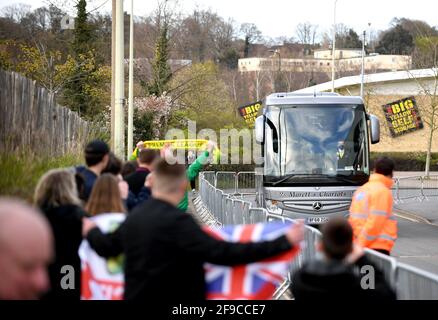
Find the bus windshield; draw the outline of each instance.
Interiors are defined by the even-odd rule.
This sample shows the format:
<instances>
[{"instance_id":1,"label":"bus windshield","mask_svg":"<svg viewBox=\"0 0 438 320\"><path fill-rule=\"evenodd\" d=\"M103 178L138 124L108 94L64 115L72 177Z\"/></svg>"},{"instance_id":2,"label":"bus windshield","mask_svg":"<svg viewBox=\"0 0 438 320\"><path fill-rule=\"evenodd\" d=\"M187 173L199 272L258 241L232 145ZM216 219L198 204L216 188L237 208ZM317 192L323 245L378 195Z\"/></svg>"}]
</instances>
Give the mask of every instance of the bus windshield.
<instances>
[{"instance_id":1,"label":"bus windshield","mask_svg":"<svg viewBox=\"0 0 438 320\"><path fill-rule=\"evenodd\" d=\"M284 181L311 178L313 179L343 181L347 178L353 179L358 176L367 177L369 173L369 167L367 161L368 145L366 116L363 106L345 105L300 105L298 106L284 106L267 108L273 112L267 112L267 117L278 132L278 146L275 150L269 142L265 146L265 175L275 181L280 179Z\"/></svg>"}]
</instances>

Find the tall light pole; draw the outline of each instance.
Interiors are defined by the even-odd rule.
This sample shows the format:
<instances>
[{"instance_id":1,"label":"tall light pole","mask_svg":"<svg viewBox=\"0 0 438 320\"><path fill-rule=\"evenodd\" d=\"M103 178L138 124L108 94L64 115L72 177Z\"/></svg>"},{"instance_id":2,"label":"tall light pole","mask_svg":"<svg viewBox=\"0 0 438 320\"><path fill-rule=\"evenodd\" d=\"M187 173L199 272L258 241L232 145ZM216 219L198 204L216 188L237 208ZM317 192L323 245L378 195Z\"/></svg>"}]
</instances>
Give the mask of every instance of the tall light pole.
<instances>
[{"instance_id":1,"label":"tall light pole","mask_svg":"<svg viewBox=\"0 0 438 320\"><path fill-rule=\"evenodd\" d=\"M134 96L133 98L134 92L133 94L134 88L133 75L134 71L133 64L134 53L133 55L134 47L134 25L133 18L134 20L133 0L131 0L131 5L130 28L130 34L129 53L130 57L129 58L129 84L128 107L128 137L127 142L128 146L127 147L127 158L128 160L133 151L133 118L134 108L133 104Z\"/></svg>"},{"instance_id":2,"label":"tall light pole","mask_svg":"<svg viewBox=\"0 0 438 320\"><path fill-rule=\"evenodd\" d=\"M372 32L371 27L372 23L370 21L368 24L368 38L367 45L370 51L373 49L371 45L372 41Z\"/></svg>"},{"instance_id":3,"label":"tall light pole","mask_svg":"<svg viewBox=\"0 0 438 320\"><path fill-rule=\"evenodd\" d=\"M273 53L277 55L278 55L278 79L280 79L281 75L281 57L280 53L278 49L274 50L268 50L268 51ZM277 87L275 90L277 91Z\"/></svg>"},{"instance_id":4,"label":"tall light pole","mask_svg":"<svg viewBox=\"0 0 438 320\"><path fill-rule=\"evenodd\" d=\"M111 145L111 149L114 150L115 148L115 40L116 20L115 16L116 12L117 0L112 0L112 28L111 35L112 33L111 44Z\"/></svg>"},{"instance_id":5,"label":"tall light pole","mask_svg":"<svg viewBox=\"0 0 438 320\"><path fill-rule=\"evenodd\" d=\"M335 78L335 58L336 34L336 11L337 1L339 0L335 0L334 5L334 22L333 26L332 45L332 90L330 91L334 92L335 86L335 82L334 84Z\"/></svg>"},{"instance_id":6,"label":"tall light pole","mask_svg":"<svg viewBox=\"0 0 438 320\"><path fill-rule=\"evenodd\" d=\"M114 152L118 157L123 158L125 154L124 147L124 74L124 19L123 0L117 0L116 5L115 19L116 21L115 44L115 62L114 70L115 68L114 77L114 97L115 101L114 106Z\"/></svg>"},{"instance_id":7,"label":"tall light pole","mask_svg":"<svg viewBox=\"0 0 438 320\"><path fill-rule=\"evenodd\" d=\"M365 65L365 47L366 35L366 31L363 31L362 48L362 60L361 75L361 79L360 94L363 99L364 97L364 83Z\"/></svg>"}]
</instances>

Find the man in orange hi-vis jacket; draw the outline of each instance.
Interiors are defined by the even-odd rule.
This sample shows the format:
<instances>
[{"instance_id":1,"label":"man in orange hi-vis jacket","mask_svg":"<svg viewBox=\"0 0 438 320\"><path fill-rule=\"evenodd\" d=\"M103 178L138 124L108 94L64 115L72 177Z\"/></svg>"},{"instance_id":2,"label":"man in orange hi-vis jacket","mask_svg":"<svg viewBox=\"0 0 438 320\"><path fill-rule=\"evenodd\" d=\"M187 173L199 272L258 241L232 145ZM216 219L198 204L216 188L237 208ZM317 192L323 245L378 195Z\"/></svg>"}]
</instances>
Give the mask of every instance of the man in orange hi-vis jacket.
<instances>
[{"instance_id":1,"label":"man in orange hi-vis jacket","mask_svg":"<svg viewBox=\"0 0 438 320\"><path fill-rule=\"evenodd\" d=\"M363 247L370 248L385 254L389 255L397 238L397 222L394 215L392 214L393 198L391 190L393 183L392 176L393 178L394 163L391 159L384 157L375 161L375 173L371 175L369 182L362 186L355 192L350 209L350 214L349 221L353 229L355 243Z\"/></svg>"}]
</instances>

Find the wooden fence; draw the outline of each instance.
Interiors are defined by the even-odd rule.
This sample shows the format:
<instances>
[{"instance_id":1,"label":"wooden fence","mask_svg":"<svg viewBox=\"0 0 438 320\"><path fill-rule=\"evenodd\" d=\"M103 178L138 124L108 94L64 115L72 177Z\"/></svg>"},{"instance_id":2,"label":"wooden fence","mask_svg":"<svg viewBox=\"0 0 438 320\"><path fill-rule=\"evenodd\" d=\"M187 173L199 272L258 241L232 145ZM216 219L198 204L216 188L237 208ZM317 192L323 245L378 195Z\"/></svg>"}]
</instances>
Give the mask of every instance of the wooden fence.
<instances>
[{"instance_id":1,"label":"wooden fence","mask_svg":"<svg viewBox=\"0 0 438 320\"><path fill-rule=\"evenodd\" d=\"M49 94L47 90L37 86L35 82L16 73L0 70L0 152L28 151L33 153L54 156L62 155L83 150L84 146L95 130L88 122L80 118L77 113L56 104L53 94Z\"/></svg>"}]
</instances>

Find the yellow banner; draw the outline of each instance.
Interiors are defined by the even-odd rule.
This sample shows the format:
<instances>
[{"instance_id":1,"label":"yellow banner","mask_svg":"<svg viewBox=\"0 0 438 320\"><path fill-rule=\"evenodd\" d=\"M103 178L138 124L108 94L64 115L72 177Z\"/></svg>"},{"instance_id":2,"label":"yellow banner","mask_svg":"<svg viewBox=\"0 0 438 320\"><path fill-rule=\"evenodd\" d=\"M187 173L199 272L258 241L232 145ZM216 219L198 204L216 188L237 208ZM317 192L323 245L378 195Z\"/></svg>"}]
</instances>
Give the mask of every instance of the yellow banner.
<instances>
[{"instance_id":1,"label":"yellow banner","mask_svg":"<svg viewBox=\"0 0 438 320\"><path fill-rule=\"evenodd\" d=\"M166 140L148 141L144 141L143 144L144 148L149 149L159 150L163 149L167 144L173 149L181 149L186 150L193 149L200 150L204 149L206 145L209 141L208 140L194 139L184 139L182 140ZM216 147L213 151L213 157L218 163L221 156L220 150ZM130 160L135 160L138 155L138 147L136 147L132 154Z\"/></svg>"},{"instance_id":2,"label":"yellow banner","mask_svg":"<svg viewBox=\"0 0 438 320\"><path fill-rule=\"evenodd\" d=\"M167 145L171 145L169 146L173 149L202 149L208 142L208 140L202 140L187 139L183 140L167 140L149 141L145 141L143 142L144 148L153 149L162 149Z\"/></svg>"}]
</instances>

